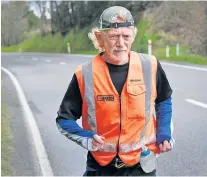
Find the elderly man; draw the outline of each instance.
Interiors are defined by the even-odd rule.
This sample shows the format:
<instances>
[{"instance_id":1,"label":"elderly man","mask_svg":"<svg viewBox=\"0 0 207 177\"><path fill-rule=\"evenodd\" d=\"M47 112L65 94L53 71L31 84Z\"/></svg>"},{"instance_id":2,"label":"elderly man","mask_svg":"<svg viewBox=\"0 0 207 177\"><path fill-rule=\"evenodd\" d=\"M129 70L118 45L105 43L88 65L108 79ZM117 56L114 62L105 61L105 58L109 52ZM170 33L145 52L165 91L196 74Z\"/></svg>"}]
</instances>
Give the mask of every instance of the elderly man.
<instances>
[{"instance_id":1,"label":"elderly man","mask_svg":"<svg viewBox=\"0 0 207 177\"><path fill-rule=\"evenodd\" d=\"M172 91L165 74L158 60L153 56L134 52L130 50L137 32L132 15L126 8L118 6L113 6L105 10L100 17L100 28L93 28L89 36L95 47L99 50L99 54L89 62L77 68L60 106L56 122L61 133L84 148L88 150L87 164L85 176L147 176L156 175L156 155L162 152L166 152L172 149L173 142L172 133L172 122L171 118L172 108L171 97ZM82 129L75 121L82 116ZM156 111L156 118L154 114Z\"/></svg>"}]
</instances>

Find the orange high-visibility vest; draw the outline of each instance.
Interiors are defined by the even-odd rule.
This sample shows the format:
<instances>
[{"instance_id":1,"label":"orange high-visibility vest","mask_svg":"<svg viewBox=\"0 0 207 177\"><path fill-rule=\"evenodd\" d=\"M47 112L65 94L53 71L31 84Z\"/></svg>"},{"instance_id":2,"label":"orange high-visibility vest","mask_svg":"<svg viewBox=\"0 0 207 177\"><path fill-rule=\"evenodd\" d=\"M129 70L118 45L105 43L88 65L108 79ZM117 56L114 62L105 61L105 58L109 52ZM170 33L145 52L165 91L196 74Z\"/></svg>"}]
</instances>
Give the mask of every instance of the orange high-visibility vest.
<instances>
[{"instance_id":1,"label":"orange high-visibility vest","mask_svg":"<svg viewBox=\"0 0 207 177\"><path fill-rule=\"evenodd\" d=\"M78 67L75 73L77 78L83 102L82 109L82 125L85 130L90 130L95 132L99 135L105 137L105 142L103 148L99 150L91 152L93 156L100 165L104 166L110 163L117 153L121 160L127 165L134 165L139 162L140 155L142 146L145 145L151 150L156 153L160 153L156 143L156 122L154 114L154 103L157 95L156 92L156 83L157 61L155 57L139 53L131 52L130 55L128 76L123 88L121 95L119 95L111 80L108 68L106 64L99 54L91 61L85 64L81 67Z\"/></svg>"}]
</instances>

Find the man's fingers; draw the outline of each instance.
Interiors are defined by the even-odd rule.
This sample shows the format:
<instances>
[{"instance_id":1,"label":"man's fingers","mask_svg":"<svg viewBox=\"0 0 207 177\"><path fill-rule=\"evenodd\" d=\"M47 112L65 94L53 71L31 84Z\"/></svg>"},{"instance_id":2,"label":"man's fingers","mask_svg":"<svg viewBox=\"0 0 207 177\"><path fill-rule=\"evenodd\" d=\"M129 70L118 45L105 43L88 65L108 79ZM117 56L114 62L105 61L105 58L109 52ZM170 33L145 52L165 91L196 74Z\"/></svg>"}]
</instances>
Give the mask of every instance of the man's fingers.
<instances>
[{"instance_id":1,"label":"man's fingers","mask_svg":"<svg viewBox=\"0 0 207 177\"><path fill-rule=\"evenodd\" d=\"M98 146L94 146L92 143L92 150L97 151L99 147Z\"/></svg>"},{"instance_id":2,"label":"man's fingers","mask_svg":"<svg viewBox=\"0 0 207 177\"><path fill-rule=\"evenodd\" d=\"M163 143L163 147L162 148L163 152L166 152L166 150L168 146L165 140Z\"/></svg>"},{"instance_id":3,"label":"man's fingers","mask_svg":"<svg viewBox=\"0 0 207 177\"><path fill-rule=\"evenodd\" d=\"M104 144L104 140L105 138L101 136L97 135L94 135L93 138L92 143L92 147L95 151L99 149L100 150L101 150L105 147L103 146Z\"/></svg>"},{"instance_id":4,"label":"man's fingers","mask_svg":"<svg viewBox=\"0 0 207 177\"><path fill-rule=\"evenodd\" d=\"M161 144L159 146L161 152L166 152L171 150L172 148L171 149L171 144L166 140Z\"/></svg>"},{"instance_id":5,"label":"man's fingers","mask_svg":"<svg viewBox=\"0 0 207 177\"><path fill-rule=\"evenodd\" d=\"M97 135L94 135L93 138L96 142L100 144L104 144L104 140L105 138L101 136Z\"/></svg>"},{"instance_id":6,"label":"man's fingers","mask_svg":"<svg viewBox=\"0 0 207 177\"><path fill-rule=\"evenodd\" d=\"M163 152L162 149L163 145L162 144L162 142L159 146L160 151Z\"/></svg>"},{"instance_id":7,"label":"man's fingers","mask_svg":"<svg viewBox=\"0 0 207 177\"><path fill-rule=\"evenodd\" d=\"M100 144L94 140L92 142L93 147L94 146L99 146Z\"/></svg>"},{"instance_id":8,"label":"man's fingers","mask_svg":"<svg viewBox=\"0 0 207 177\"><path fill-rule=\"evenodd\" d=\"M171 150L171 145L168 141L164 141L164 144L166 148L166 152L167 151Z\"/></svg>"}]
</instances>

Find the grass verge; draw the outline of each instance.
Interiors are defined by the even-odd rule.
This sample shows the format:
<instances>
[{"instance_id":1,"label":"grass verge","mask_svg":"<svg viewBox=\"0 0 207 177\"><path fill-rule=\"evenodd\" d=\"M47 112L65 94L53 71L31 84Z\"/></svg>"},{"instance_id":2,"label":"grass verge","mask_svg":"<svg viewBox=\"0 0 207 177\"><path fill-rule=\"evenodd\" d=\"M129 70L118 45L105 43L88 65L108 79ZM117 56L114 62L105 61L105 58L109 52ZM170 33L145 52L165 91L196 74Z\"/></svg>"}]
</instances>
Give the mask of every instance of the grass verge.
<instances>
[{"instance_id":1,"label":"grass verge","mask_svg":"<svg viewBox=\"0 0 207 177\"><path fill-rule=\"evenodd\" d=\"M169 61L182 62L186 62L191 64L206 65L207 65L207 58L206 58L199 56L172 56L168 57L164 56L157 56L158 59L163 60Z\"/></svg>"},{"instance_id":2,"label":"grass verge","mask_svg":"<svg viewBox=\"0 0 207 177\"><path fill-rule=\"evenodd\" d=\"M1 118L1 176L10 176L13 174L11 166L11 155L13 151L12 144L12 138L13 140L11 126L11 121L7 113L7 111L6 107L2 102L1 113L2 113Z\"/></svg>"}]
</instances>

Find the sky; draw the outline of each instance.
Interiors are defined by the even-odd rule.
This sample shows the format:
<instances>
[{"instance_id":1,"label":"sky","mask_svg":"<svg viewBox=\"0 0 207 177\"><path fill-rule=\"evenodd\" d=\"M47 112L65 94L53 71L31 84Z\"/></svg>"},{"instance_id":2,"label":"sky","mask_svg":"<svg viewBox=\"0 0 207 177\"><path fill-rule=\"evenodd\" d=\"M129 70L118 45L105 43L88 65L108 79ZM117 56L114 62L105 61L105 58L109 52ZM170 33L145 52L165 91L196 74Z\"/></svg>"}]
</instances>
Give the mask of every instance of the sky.
<instances>
[{"instance_id":1,"label":"sky","mask_svg":"<svg viewBox=\"0 0 207 177\"><path fill-rule=\"evenodd\" d=\"M40 17L40 12L38 6L33 3L30 3L30 10L33 10L34 14L39 17ZM51 15L50 17L50 13L46 12L46 15L47 19L50 19ZM47 9L48 8L50 7L49 0L46 5Z\"/></svg>"}]
</instances>

